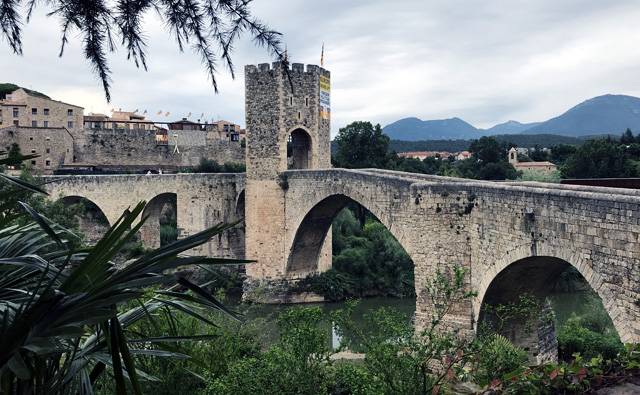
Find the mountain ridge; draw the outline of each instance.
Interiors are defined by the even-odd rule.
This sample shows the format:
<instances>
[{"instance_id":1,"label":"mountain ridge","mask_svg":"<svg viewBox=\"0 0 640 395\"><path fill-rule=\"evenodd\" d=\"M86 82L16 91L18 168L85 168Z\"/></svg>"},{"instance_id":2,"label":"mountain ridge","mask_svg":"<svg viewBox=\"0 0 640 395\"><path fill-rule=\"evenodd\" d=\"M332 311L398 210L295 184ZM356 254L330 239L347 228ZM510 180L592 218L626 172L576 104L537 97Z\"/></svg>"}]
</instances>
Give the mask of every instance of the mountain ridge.
<instances>
[{"instance_id":1,"label":"mountain ridge","mask_svg":"<svg viewBox=\"0 0 640 395\"><path fill-rule=\"evenodd\" d=\"M628 128L640 132L640 98L628 95L614 94L605 94L588 99L572 107L558 116L539 122L523 123L513 120L498 124L486 129L478 128L458 117L430 120L422 120L416 117L407 117L391 123L383 128L384 132L393 140L415 141L424 140L455 139L472 139L487 135L520 134L553 134L578 137L582 136L608 134L619 134Z\"/></svg>"}]
</instances>

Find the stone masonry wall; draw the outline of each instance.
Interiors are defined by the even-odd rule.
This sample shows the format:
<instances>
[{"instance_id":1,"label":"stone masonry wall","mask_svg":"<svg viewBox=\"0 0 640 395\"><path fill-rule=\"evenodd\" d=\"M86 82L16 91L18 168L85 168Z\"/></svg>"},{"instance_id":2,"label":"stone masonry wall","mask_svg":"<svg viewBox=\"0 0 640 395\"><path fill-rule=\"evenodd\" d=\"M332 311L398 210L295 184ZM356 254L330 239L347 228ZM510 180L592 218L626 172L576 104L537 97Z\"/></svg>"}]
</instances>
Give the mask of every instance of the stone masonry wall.
<instances>
[{"instance_id":1,"label":"stone masonry wall","mask_svg":"<svg viewBox=\"0 0 640 395\"><path fill-rule=\"evenodd\" d=\"M24 164L43 174L51 174L53 170L62 164L73 162L74 148L74 141L70 132L65 128L39 128L10 126L10 127L0 129L0 148L4 150L8 151L13 143L17 143L20 147L22 155L35 154L41 155L39 157L29 160Z\"/></svg>"},{"instance_id":2,"label":"stone masonry wall","mask_svg":"<svg viewBox=\"0 0 640 395\"><path fill-rule=\"evenodd\" d=\"M97 165L126 165L149 166L197 166L202 158L212 159L221 164L229 162L238 163L244 163L244 149L239 142L234 142L223 140L205 140L205 132L191 132L203 134L198 144L193 143L194 139L182 138L178 146L180 152L176 152L174 144L164 145L157 145L155 137L155 131L141 130L93 130L85 130L85 142L77 147L76 162Z\"/></svg>"}]
</instances>

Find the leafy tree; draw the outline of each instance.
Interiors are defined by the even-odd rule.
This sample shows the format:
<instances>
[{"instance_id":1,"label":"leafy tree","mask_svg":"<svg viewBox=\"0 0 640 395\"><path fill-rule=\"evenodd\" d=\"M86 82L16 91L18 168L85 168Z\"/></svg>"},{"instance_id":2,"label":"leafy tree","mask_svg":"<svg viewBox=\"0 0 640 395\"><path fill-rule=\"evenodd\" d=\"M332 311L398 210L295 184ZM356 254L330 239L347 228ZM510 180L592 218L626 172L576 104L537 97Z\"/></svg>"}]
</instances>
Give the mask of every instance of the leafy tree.
<instances>
[{"instance_id":1,"label":"leafy tree","mask_svg":"<svg viewBox=\"0 0 640 395\"><path fill-rule=\"evenodd\" d=\"M495 163L506 160L506 145L502 143L502 145L496 138L484 136L479 139L472 142L469 149L475 159L483 163Z\"/></svg>"},{"instance_id":2,"label":"leafy tree","mask_svg":"<svg viewBox=\"0 0 640 395\"><path fill-rule=\"evenodd\" d=\"M597 139L590 140L578 148L576 152L569 157L561 170L563 177L568 178L604 178L627 177L634 177L638 176L638 169L630 159L626 151L626 147L611 139Z\"/></svg>"},{"instance_id":3,"label":"leafy tree","mask_svg":"<svg viewBox=\"0 0 640 395\"><path fill-rule=\"evenodd\" d=\"M16 168L20 168L23 160L23 155L21 154L21 150L19 144L14 142L10 147L9 152L8 150L6 165Z\"/></svg>"},{"instance_id":4,"label":"leafy tree","mask_svg":"<svg viewBox=\"0 0 640 395\"><path fill-rule=\"evenodd\" d=\"M340 129L335 141L337 149L334 159L337 166L347 168L386 168L390 158L388 152L390 138L384 134L380 125L373 125L369 122L359 121L350 124Z\"/></svg>"},{"instance_id":5,"label":"leafy tree","mask_svg":"<svg viewBox=\"0 0 640 395\"><path fill-rule=\"evenodd\" d=\"M532 161L540 162L541 161L545 161L549 160L549 156L547 152L543 150L541 146L540 145L536 145L532 151L530 151L529 155Z\"/></svg>"},{"instance_id":6,"label":"leafy tree","mask_svg":"<svg viewBox=\"0 0 640 395\"><path fill-rule=\"evenodd\" d=\"M621 137L620 142L622 144L632 144L636 142L636 138L634 136L632 132L628 127Z\"/></svg>"},{"instance_id":7,"label":"leafy tree","mask_svg":"<svg viewBox=\"0 0 640 395\"><path fill-rule=\"evenodd\" d=\"M577 147L573 145L564 144L560 144L555 146L551 147L551 151L550 160L554 163L558 165L564 164L567 159L573 154L577 151Z\"/></svg>"},{"instance_id":8,"label":"leafy tree","mask_svg":"<svg viewBox=\"0 0 640 395\"><path fill-rule=\"evenodd\" d=\"M478 169L476 173L476 178L484 180L498 180L517 179L518 174L514 167L510 164L505 162L494 162L485 164Z\"/></svg>"},{"instance_id":9,"label":"leafy tree","mask_svg":"<svg viewBox=\"0 0 640 395\"><path fill-rule=\"evenodd\" d=\"M217 93L216 71L221 61L234 77L234 66L231 56L236 40L247 31L258 45L263 46L280 59L285 61L281 46L280 35L251 15L250 2L243 0L142 0L134 2L123 0L110 1L106 0L54 0L43 2L19 0L2 1L0 8L0 30L14 54L23 55L22 28L36 6L47 6L50 11L49 16L57 17L62 28L61 57L67 43L75 36L74 29L79 33L85 55L102 83L107 101L110 101L111 71L108 62L109 55L117 50L118 43L126 51L127 59L133 60L136 66L147 69L147 45L146 34L142 28L145 14L155 11L176 41L180 52L189 45L200 58Z\"/></svg>"}]
</instances>

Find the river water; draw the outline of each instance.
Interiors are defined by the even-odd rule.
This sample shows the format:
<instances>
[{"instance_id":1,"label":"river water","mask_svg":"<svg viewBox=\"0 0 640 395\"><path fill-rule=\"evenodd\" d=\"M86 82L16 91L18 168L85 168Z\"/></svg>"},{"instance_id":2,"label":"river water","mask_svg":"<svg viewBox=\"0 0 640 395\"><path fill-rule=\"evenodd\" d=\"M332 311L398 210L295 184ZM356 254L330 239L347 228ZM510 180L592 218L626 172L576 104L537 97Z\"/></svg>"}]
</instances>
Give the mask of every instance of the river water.
<instances>
[{"instance_id":1,"label":"river water","mask_svg":"<svg viewBox=\"0 0 640 395\"><path fill-rule=\"evenodd\" d=\"M262 329L263 343L270 344L278 339L277 317L284 309L293 308L299 308L303 306L319 306L327 316L332 312L346 307L346 302L324 303L297 305L263 305L257 304L247 305L231 301L231 307L242 314L245 321L258 323ZM408 324L412 319L415 312L416 301L412 298L374 297L359 300L353 311L352 318L355 325L362 326L366 325L365 315L369 314L380 308L386 308L398 313ZM577 291L575 292L559 293L549 296L556 316L557 330L573 314L582 315L602 308L589 292ZM328 323L325 328L332 347L337 348L342 340Z\"/></svg>"}]
</instances>

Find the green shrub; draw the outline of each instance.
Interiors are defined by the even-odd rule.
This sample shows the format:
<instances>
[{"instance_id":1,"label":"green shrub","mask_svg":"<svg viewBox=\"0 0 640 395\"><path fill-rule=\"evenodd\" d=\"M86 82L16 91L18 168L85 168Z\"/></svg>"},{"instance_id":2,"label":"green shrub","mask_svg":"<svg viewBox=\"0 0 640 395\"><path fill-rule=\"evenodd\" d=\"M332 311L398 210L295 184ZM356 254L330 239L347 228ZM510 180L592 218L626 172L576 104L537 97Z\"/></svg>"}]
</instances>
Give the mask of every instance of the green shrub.
<instances>
[{"instance_id":1,"label":"green shrub","mask_svg":"<svg viewBox=\"0 0 640 395\"><path fill-rule=\"evenodd\" d=\"M623 350L623 345L616 334L608 331L602 332L597 332L593 329L599 328L600 324L594 322L594 321L575 316L572 316L558 332L557 336L559 345L559 355L562 360L570 360L574 354L578 353L586 358L592 358L597 356L601 356L606 359L612 359Z\"/></svg>"},{"instance_id":2,"label":"green shrub","mask_svg":"<svg viewBox=\"0 0 640 395\"><path fill-rule=\"evenodd\" d=\"M178 229L172 225L164 224L160 226L160 245L163 246L171 243L177 240L178 236Z\"/></svg>"},{"instance_id":3,"label":"green shrub","mask_svg":"<svg viewBox=\"0 0 640 395\"><path fill-rule=\"evenodd\" d=\"M291 308L282 313L277 320L280 331L280 340L265 352L257 356L240 359L230 365L227 373L209 383L206 394L284 394L323 394L329 392L332 364L329 359L328 333L322 328L322 324L327 324L320 308Z\"/></svg>"}]
</instances>

